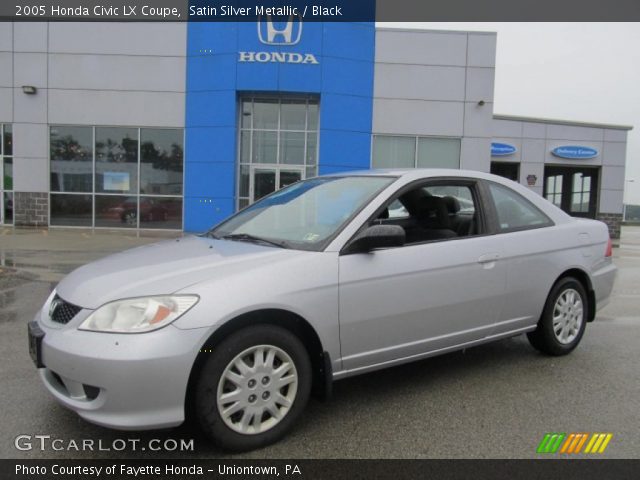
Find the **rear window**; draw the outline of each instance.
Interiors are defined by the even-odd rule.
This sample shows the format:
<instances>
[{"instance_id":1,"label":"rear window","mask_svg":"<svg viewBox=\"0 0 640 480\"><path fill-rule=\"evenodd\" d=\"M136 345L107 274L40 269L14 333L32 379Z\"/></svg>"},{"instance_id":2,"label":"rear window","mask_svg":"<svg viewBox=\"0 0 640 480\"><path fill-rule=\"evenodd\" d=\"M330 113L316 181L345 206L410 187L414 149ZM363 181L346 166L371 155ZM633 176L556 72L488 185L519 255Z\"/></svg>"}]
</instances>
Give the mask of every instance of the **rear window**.
<instances>
[{"instance_id":1,"label":"rear window","mask_svg":"<svg viewBox=\"0 0 640 480\"><path fill-rule=\"evenodd\" d=\"M554 223L539 209L529 201L519 194L507 187L494 183L490 183L489 186L498 218L499 227L501 232L546 227Z\"/></svg>"}]
</instances>

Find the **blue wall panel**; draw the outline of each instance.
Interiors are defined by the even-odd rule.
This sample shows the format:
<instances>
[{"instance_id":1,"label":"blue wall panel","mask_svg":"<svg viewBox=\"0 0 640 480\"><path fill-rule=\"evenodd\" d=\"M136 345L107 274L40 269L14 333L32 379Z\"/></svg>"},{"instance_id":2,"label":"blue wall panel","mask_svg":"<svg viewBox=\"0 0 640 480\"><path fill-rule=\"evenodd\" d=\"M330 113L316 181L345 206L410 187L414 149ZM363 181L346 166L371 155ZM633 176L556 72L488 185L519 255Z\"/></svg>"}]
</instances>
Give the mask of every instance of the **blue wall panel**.
<instances>
[{"instance_id":1,"label":"blue wall panel","mask_svg":"<svg viewBox=\"0 0 640 480\"><path fill-rule=\"evenodd\" d=\"M373 58L372 56L375 39L375 29L373 25L364 23L360 24L341 22L329 22L323 24L323 55L326 57L333 57L362 60L370 62Z\"/></svg>"},{"instance_id":2,"label":"blue wall panel","mask_svg":"<svg viewBox=\"0 0 640 480\"><path fill-rule=\"evenodd\" d=\"M259 92L279 94L296 93L312 94L320 97L320 124L319 173L328 173L368 168L370 163L375 34L374 23L331 23L309 22L303 24L299 43L292 45L268 45L261 43L256 22L230 23L213 23L191 22L188 26L187 88L185 166L185 231L202 231L233 213L235 206L237 148L237 97L245 92ZM319 64L297 64L274 62L240 62L240 52L253 52L313 54Z\"/></svg>"},{"instance_id":3,"label":"blue wall panel","mask_svg":"<svg viewBox=\"0 0 640 480\"><path fill-rule=\"evenodd\" d=\"M208 127L188 127L186 133L186 141L189 151L186 161L187 165L192 162L220 162L229 161L235 158L236 146L236 131L235 126L231 127L220 127L216 128Z\"/></svg>"},{"instance_id":4,"label":"blue wall panel","mask_svg":"<svg viewBox=\"0 0 640 480\"><path fill-rule=\"evenodd\" d=\"M187 81L187 88L189 92L201 91L224 90L236 90L236 73L237 53L217 54L212 53L199 56L197 60L190 63L190 69Z\"/></svg>"},{"instance_id":5,"label":"blue wall panel","mask_svg":"<svg viewBox=\"0 0 640 480\"><path fill-rule=\"evenodd\" d=\"M186 179L191 187L187 195L200 198L212 195L218 197L234 197L235 193L234 175L235 171L235 162L210 162L204 163L190 162L189 167L186 173ZM215 184L215 192L212 191L212 184Z\"/></svg>"},{"instance_id":6,"label":"blue wall panel","mask_svg":"<svg viewBox=\"0 0 640 480\"><path fill-rule=\"evenodd\" d=\"M363 155L363 152L369 152L371 145L371 134L367 132L356 132L344 130L333 130L321 129L320 134L320 146L319 151L320 157L325 159L319 164L319 174L336 173L335 167L340 167L342 172L346 169L368 169L370 164L370 154Z\"/></svg>"}]
</instances>

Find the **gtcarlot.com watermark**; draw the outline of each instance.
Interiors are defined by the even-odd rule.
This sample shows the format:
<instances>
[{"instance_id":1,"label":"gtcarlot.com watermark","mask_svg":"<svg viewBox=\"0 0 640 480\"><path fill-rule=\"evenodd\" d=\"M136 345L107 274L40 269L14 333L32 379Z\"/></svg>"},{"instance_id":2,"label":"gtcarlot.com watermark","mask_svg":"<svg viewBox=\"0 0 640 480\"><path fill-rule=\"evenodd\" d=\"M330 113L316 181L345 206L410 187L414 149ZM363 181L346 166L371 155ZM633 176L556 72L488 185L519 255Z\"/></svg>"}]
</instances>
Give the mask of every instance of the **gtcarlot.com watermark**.
<instances>
[{"instance_id":1,"label":"gtcarlot.com watermark","mask_svg":"<svg viewBox=\"0 0 640 480\"><path fill-rule=\"evenodd\" d=\"M15 437L13 446L19 451L73 451L84 452L103 451L107 452L116 451L132 451L181 452L194 451L194 439L149 439L143 440L139 438L118 438L110 440L96 439L67 439L54 437L50 435L37 434L37 435L22 434Z\"/></svg>"}]
</instances>

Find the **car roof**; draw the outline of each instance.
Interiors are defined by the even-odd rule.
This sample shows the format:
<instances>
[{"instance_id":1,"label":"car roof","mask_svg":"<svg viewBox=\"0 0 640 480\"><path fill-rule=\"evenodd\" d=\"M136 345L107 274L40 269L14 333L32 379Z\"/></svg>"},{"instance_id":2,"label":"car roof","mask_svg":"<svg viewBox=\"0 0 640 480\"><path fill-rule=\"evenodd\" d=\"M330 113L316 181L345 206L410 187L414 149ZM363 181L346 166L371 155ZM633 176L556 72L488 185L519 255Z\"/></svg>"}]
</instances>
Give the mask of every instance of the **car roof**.
<instances>
[{"instance_id":1,"label":"car roof","mask_svg":"<svg viewBox=\"0 0 640 480\"><path fill-rule=\"evenodd\" d=\"M413 168L409 169L380 169L358 170L337 173L326 175L329 176L391 176L401 178L405 178L408 180L437 177L463 177L480 178L494 180L503 178L490 174L472 170L429 168Z\"/></svg>"}]
</instances>

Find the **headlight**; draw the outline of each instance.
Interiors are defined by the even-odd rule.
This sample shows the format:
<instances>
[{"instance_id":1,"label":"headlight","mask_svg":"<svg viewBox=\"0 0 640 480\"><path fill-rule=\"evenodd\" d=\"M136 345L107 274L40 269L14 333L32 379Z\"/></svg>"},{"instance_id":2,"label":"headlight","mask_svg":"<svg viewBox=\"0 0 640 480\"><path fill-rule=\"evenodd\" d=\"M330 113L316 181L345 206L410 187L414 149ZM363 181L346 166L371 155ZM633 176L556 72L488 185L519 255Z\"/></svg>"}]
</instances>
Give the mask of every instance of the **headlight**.
<instances>
[{"instance_id":1,"label":"headlight","mask_svg":"<svg viewBox=\"0 0 640 480\"><path fill-rule=\"evenodd\" d=\"M174 296L159 296L136 298L115 301L104 305L95 310L80 326L79 330L120 333L139 333L153 331L168 325L185 313L200 300L196 295L176 295Z\"/></svg>"}]
</instances>

